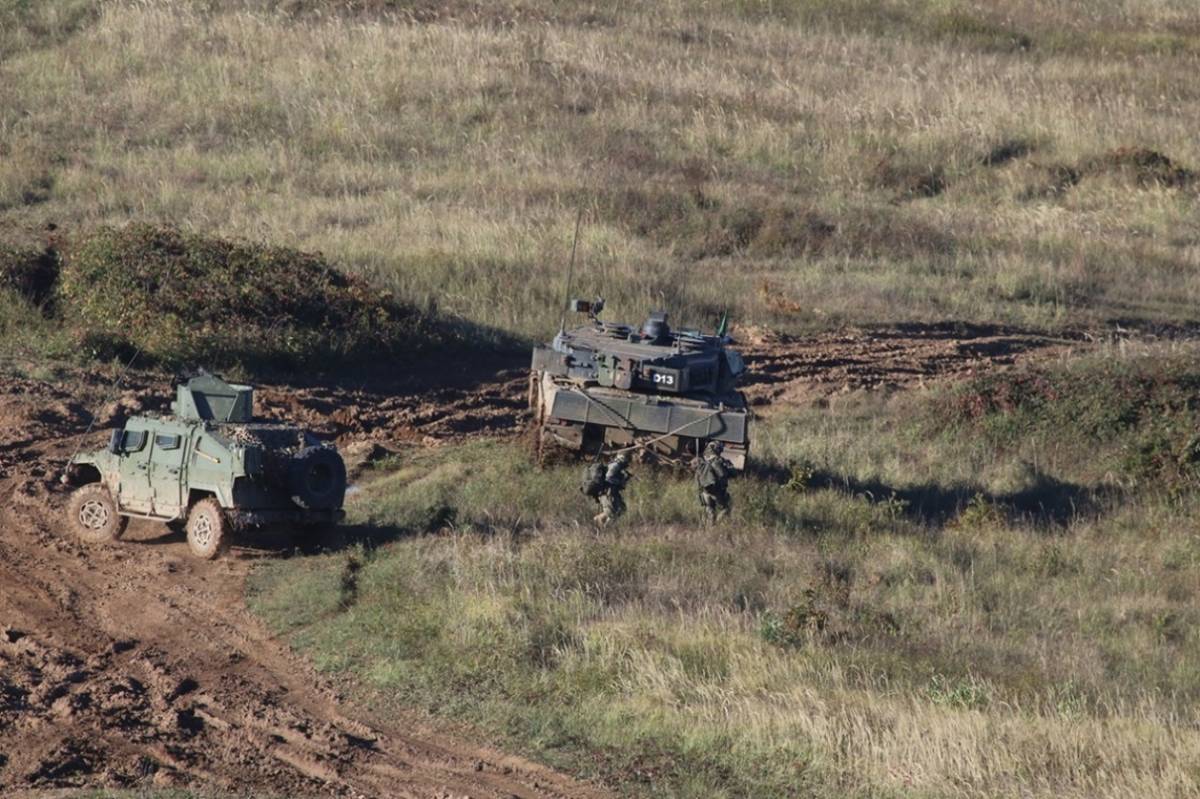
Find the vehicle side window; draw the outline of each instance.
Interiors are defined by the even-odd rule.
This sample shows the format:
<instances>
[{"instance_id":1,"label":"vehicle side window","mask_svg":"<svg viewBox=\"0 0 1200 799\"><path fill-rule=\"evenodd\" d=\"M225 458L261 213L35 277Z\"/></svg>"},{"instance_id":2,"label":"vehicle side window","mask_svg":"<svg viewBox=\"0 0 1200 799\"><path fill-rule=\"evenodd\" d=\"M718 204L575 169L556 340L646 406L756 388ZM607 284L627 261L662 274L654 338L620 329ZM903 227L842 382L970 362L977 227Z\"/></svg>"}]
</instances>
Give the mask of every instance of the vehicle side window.
<instances>
[{"instance_id":1,"label":"vehicle side window","mask_svg":"<svg viewBox=\"0 0 1200 799\"><path fill-rule=\"evenodd\" d=\"M171 450L178 449L181 443L181 436L176 435L159 434L155 436L155 445L156 449L165 450Z\"/></svg>"},{"instance_id":2,"label":"vehicle side window","mask_svg":"<svg viewBox=\"0 0 1200 799\"><path fill-rule=\"evenodd\" d=\"M126 430L122 439L122 451L128 453L139 452L145 445L148 437L146 431L136 431Z\"/></svg>"}]
</instances>

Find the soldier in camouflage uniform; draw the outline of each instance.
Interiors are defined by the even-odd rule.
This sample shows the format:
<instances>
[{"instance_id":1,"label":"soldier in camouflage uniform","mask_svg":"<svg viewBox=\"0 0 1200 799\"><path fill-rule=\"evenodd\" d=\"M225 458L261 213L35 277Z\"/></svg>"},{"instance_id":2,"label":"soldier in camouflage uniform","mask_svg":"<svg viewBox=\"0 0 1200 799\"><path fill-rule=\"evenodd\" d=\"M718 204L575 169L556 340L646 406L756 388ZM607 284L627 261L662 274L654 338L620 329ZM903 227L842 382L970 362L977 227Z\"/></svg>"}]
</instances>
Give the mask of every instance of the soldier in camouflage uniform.
<instances>
[{"instance_id":1,"label":"soldier in camouflage uniform","mask_svg":"<svg viewBox=\"0 0 1200 799\"><path fill-rule=\"evenodd\" d=\"M695 475L699 491L699 498L709 524L713 524L729 515L732 501L728 491L728 479L733 465L722 456L723 444L714 440L706 446L703 458L698 464Z\"/></svg>"},{"instance_id":2,"label":"soldier in camouflage uniform","mask_svg":"<svg viewBox=\"0 0 1200 799\"><path fill-rule=\"evenodd\" d=\"M626 508L622 493L630 478L627 468L631 458L627 452L620 452L609 465L605 474L604 487L598 498L601 510L594 518L595 523L601 527L605 527L622 515Z\"/></svg>"}]
</instances>

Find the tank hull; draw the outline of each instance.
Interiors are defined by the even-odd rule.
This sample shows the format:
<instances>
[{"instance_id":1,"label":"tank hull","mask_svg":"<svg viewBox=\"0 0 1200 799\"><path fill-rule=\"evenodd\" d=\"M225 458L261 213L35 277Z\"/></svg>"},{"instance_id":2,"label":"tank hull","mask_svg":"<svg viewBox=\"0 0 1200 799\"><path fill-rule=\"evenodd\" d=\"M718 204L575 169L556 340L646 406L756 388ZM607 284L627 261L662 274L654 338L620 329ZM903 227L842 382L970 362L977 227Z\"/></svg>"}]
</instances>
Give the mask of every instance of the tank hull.
<instances>
[{"instance_id":1,"label":"tank hull","mask_svg":"<svg viewBox=\"0 0 1200 799\"><path fill-rule=\"evenodd\" d=\"M707 441L721 441L725 447L724 455L738 471L744 469L749 446L749 410L741 393L734 393L715 399L678 396L648 395L613 388L581 385L569 379L538 371L531 373L530 403L539 431L539 446L552 446L587 452L637 445L663 459L684 462L701 453Z\"/></svg>"}]
</instances>

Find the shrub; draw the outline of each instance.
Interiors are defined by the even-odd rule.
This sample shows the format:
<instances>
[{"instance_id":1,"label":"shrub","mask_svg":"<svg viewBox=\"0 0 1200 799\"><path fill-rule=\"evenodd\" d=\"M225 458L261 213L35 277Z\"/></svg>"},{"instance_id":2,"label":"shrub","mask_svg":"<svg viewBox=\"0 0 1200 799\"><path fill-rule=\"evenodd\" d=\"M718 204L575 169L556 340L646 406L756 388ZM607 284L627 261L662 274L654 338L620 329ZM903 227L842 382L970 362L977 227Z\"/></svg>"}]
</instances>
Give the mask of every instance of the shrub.
<instances>
[{"instance_id":1,"label":"shrub","mask_svg":"<svg viewBox=\"0 0 1200 799\"><path fill-rule=\"evenodd\" d=\"M444 337L444 331L428 316L373 289L365 280L344 274L317 255L284 248L208 238L174 229L135 224L122 228L105 227L70 240L64 249L58 292L64 318L85 348L101 356L139 348L150 359L171 364L197 362L221 366L242 365L324 368L373 356L405 354Z\"/></svg>"},{"instance_id":2,"label":"shrub","mask_svg":"<svg viewBox=\"0 0 1200 799\"><path fill-rule=\"evenodd\" d=\"M1130 482L1163 485L1174 492L1200 484L1200 441L1194 432L1200 422L1200 403L1196 400L1200 376L1191 360L1177 357L1085 359L1065 369L1033 368L989 374L967 382L947 392L926 411L930 425L945 432L978 434L994 448L1013 448L1046 439L1091 466L1091 472L1108 470Z\"/></svg>"}]
</instances>

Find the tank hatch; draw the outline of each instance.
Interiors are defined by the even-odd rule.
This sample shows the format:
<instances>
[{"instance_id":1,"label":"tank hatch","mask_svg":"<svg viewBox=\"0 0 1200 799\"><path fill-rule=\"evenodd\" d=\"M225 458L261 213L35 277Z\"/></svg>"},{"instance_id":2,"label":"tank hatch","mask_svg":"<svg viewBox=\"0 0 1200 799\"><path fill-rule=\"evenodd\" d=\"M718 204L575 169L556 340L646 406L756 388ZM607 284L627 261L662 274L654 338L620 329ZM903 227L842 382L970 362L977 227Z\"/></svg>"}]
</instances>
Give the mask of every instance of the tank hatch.
<instances>
[{"instance_id":1,"label":"tank hatch","mask_svg":"<svg viewBox=\"0 0 1200 799\"><path fill-rule=\"evenodd\" d=\"M671 332L666 312L656 311L650 314L643 324L640 335L650 344L658 346L666 346L671 344Z\"/></svg>"}]
</instances>

